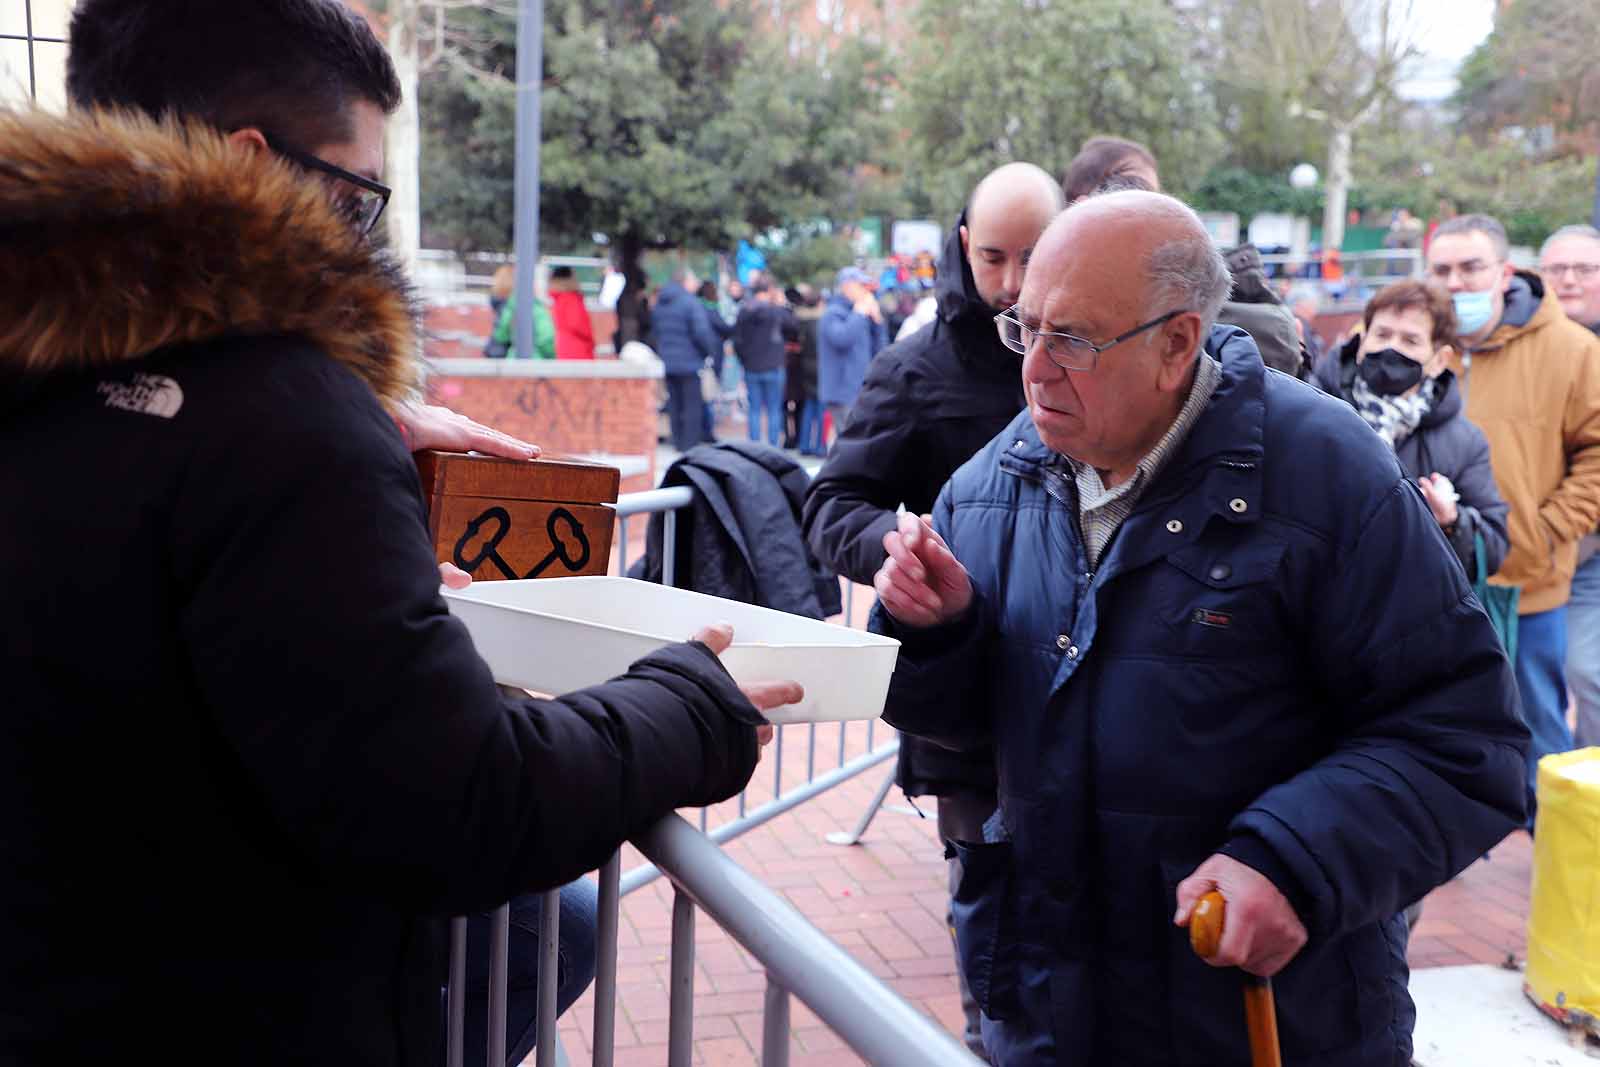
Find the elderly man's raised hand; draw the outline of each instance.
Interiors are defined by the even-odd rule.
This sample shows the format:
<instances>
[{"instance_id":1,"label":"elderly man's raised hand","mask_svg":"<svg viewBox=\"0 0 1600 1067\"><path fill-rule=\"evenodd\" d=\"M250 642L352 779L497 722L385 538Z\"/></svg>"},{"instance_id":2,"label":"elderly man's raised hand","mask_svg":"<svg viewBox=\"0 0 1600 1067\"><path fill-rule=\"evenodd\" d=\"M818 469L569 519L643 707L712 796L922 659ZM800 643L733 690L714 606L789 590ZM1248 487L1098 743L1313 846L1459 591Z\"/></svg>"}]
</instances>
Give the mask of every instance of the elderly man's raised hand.
<instances>
[{"instance_id":1,"label":"elderly man's raised hand","mask_svg":"<svg viewBox=\"0 0 1600 1067\"><path fill-rule=\"evenodd\" d=\"M883 606L901 624L912 627L930 627L951 621L966 611L972 600L972 587L969 575L931 524L930 516L900 515L898 527L885 535L883 542L888 557L874 579L874 587Z\"/></svg>"},{"instance_id":2,"label":"elderly man's raised hand","mask_svg":"<svg viewBox=\"0 0 1600 1067\"><path fill-rule=\"evenodd\" d=\"M1188 926L1195 906L1206 893L1217 889L1226 901L1226 919L1218 951L1205 961L1216 967L1235 966L1260 977L1270 977L1285 967L1306 943L1309 935L1290 903L1267 877L1246 864L1222 854L1212 855L1176 888L1177 913L1173 919L1178 926Z\"/></svg>"}]
</instances>

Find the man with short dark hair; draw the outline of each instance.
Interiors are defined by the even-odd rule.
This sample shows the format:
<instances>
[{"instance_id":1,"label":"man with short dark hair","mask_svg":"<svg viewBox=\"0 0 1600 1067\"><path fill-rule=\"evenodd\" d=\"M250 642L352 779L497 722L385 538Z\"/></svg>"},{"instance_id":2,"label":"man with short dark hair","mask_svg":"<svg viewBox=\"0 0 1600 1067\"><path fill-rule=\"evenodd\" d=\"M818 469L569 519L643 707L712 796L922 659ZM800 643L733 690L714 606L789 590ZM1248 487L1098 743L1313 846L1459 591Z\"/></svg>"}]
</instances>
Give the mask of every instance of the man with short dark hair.
<instances>
[{"instance_id":1,"label":"man with short dark hair","mask_svg":"<svg viewBox=\"0 0 1600 1067\"><path fill-rule=\"evenodd\" d=\"M1414 1010L1406 991L1402 908L1479 857L1521 820L1524 730L1516 715L1513 679L1494 631L1423 501L1386 446L1346 405L1265 368L1247 333L1213 323L1231 284L1225 264L1197 215L1175 200L1140 191L1080 200L1040 236L1015 309L997 318L1006 344L1020 355L1028 408L945 485L929 521L908 513L886 534L873 627L903 640L884 717L892 726L961 750L994 745L1001 806L980 840L957 843L966 870L956 898L964 972L984 1011L984 1039L997 1067L1228 1065L1251 1061L1235 968L1276 979L1284 1062L1379 1067L1409 1063ZM1195 958L1184 930L1197 901L1214 889L1227 901L1221 947L1208 962Z\"/></svg>"},{"instance_id":2,"label":"man with short dark hair","mask_svg":"<svg viewBox=\"0 0 1600 1067\"><path fill-rule=\"evenodd\" d=\"M393 69L370 29L334 0L80 0L73 17L68 62L73 115L0 111L0 449L17 461L1 464L0 667L7 688L0 719L0 1062L88 1063L114 1048L177 1063L427 1065L439 1063L445 917L572 881L662 814L736 794L757 761L759 707L796 694L742 693L716 659L732 635L715 627L638 661L624 677L551 701L503 695L442 599L412 457L391 415L417 389L420 373L413 303L395 265L366 238L381 206L382 123L399 96Z\"/></svg>"},{"instance_id":3,"label":"man with short dark hair","mask_svg":"<svg viewBox=\"0 0 1600 1067\"><path fill-rule=\"evenodd\" d=\"M1522 706L1532 737L1528 758L1529 828L1533 826L1537 762L1542 756L1571 749L1574 741L1566 717L1567 609L1580 541L1600 523L1600 338L1568 318L1554 289L1536 273L1516 270L1510 263L1506 230L1495 218L1468 214L1441 223L1427 249L1430 277L1451 291L1462 341L1455 366L1467 398L1466 414L1487 436L1496 482L1509 506L1509 551L1493 583L1520 587L1515 665Z\"/></svg>"},{"instance_id":4,"label":"man with short dark hair","mask_svg":"<svg viewBox=\"0 0 1600 1067\"><path fill-rule=\"evenodd\" d=\"M1119 137L1100 135L1088 138L1061 177L1062 192L1069 204L1099 192L1130 190L1161 191L1156 159L1148 148L1137 142Z\"/></svg>"}]
</instances>

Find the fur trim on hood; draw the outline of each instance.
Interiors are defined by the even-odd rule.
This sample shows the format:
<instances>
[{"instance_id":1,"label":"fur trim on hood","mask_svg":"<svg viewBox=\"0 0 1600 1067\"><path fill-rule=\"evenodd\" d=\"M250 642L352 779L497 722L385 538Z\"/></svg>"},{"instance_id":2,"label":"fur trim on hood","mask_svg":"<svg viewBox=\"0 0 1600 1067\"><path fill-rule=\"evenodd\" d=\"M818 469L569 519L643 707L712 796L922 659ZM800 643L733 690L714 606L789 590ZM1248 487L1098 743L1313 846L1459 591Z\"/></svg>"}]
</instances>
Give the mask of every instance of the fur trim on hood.
<instances>
[{"instance_id":1,"label":"fur trim on hood","mask_svg":"<svg viewBox=\"0 0 1600 1067\"><path fill-rule=\"evenodd\" d=\"M92 112L60 117L33 110L0 111L0 375L36 379L55 372L115 366L174 344L203 342L227 335L299 334L356 373L390 406L417 391L421 369L417 309L396 261L350 229L329 204L320 182L270 153L250 152L205 125L161 122L128 113Z\"/></svg>"}]
</instances>

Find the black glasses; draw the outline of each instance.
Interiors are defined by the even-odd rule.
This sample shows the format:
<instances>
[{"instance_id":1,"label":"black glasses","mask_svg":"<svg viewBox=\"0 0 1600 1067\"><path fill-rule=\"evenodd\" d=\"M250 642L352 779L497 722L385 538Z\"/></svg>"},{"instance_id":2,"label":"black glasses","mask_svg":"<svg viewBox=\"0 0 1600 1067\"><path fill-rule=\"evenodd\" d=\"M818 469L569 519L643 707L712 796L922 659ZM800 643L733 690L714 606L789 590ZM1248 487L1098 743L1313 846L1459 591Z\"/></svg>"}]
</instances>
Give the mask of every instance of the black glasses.
<instances>
[{"instance_id":1,"label":"black glasses","mask_svg":"<svg viewBox=\"0 0 1600 1067\"><path fill-rule=\"evenodd\" d=\"M1089 371L1095 368L1099 354L1139 334L1185 313L1182 309L1174 310L1131 329L1102 345L1097 345L1087 339L1071 334L1039 330L1028 325L1016 317L1017 306L997 315L995 319L1002 343L1010 350L1025 356L1037 339L1043 342L1045 352L1052 363L1064 370L1073 371Z\"/></svg>"},{"instance_id":2,"label":"black glasses","mask_svg":"<svg viewBox=\"0 0 1600 1067\"><path fill-rule=\"evenodd\" d=\"M268 144L275 152L304 168L325 174L346 184L347 189L342 189L334 202L336 208L361 235L369 234L382 214L391 195L391 189L384 184L351 172L310 154L289 147L277 141L269 139Z\"/></svg>"}]
</instances>

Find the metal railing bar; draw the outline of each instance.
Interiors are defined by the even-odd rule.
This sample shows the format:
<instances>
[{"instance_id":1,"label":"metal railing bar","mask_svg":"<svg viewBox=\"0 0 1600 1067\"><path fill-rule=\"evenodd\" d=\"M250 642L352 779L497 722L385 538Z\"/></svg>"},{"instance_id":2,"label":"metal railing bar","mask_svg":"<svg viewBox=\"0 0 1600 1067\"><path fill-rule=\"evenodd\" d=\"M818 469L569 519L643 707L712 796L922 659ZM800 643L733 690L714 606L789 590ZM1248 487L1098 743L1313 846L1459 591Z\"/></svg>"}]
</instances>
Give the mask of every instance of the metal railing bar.
<instances>
[{"instance_id":1,"label":"metal railing bar","mask_svg":"<svg viewBox=\"0 0 1600 1067\"><path fill-rule=\"evenodd\" d=\"M695 944L694 940L695 904L689 894L679 890L674 893L670 957L669 1031L668 1067L689 1067L693 1059L693 996Z\"/></svg>"},{"instance_id":2,"label":"metal railing bar","mask_svg":"<svg viewBox=\"0 0 1600 1067\"><path fill-rule=\"evenodd\" d=\"M502 905L492 913L490 939L488 1025L486 1067L499 1067L505 1063L507 1030L506 1014L509 950L509 903Z\"/></svg>"},{"instance_id":3,"label":"metal railing bar","mask_svg":"<svg viewBox=\"0 0 1600 1067\"><path fill-rule=\"evenodd\" d=\"M897 778L898 767L891 767L875 794L872 800L863 812L855 828L849 833L835 832L825 835L825 840L831 844L847 846L853 846L861 840L883 803Z\"/></svg>"},{"instance_id":4,"label":"metal railing bar","mask_svg":"<svg viewBox=\"0 0 1600 1067\"><path fill-rule=\"evenodd\" d=\"M690 486L675 486L625 494L621 495L615 505L615 512L619 519L640 514L659 512L667 513L693 505L694 491Z\"/></svg>"},{"instance_id":5,"label":"metal railing bar","mask_svg":"<svg viewBox=\"0 0 1600 1067\"><path fill-rule=\"evenodd\" d=\"M790 1046L790 997L788 991L769 973L764 999L762 1067L788 1067Z\"/></svg>"},{"instance_id":6,"label":"metal railing bar","mask_svg":"<svg viewBox=\"0 0 1600 1067\"><path fill-rule=\"evenodd\" d=\"M796 996L858 1054L877 1067L976 1067L980 1063L954 1038L879 981L843 949L817 930L798 910L727 857L709 840L675 814L659 821L634 840L637 847L657 865L671 869L680 898L689 898L764 966L772 980ZM676 976L678 960L678 911L675 903L673 963ZM678 1021L677 1000L673 1001L673 1025Z\"/></svg>"},{"instance_id":7,"label":"metal railing bar","mask_svg":"<svg viewBox=\"0 0 1600 1067\"><path fill-rule=\"evenodd\" d=\"M782 790L783 745L784 730L781 725L775 727L775 738L773 742L774 751L774 766L773 787L774 797L781 796Z\"/></svg>"},{"instance_id":8,"label":"metal railing bar","mask_svg":"<svg viewBox=\"0 0 1600 1067\"><path fill-rule=\"evenodd\" d=\"M595 982L593 1067L613 1067L615 1045L615 1019L620 911L621 850L613 854L600 869L598 882L597 961Z\"/></svg>"},{"instance_id":9,"label":"metal railing bar","mask_svg":"<svg viewBox=\"0 0 1600 1067\"><path fill-rule=\"evenodd\" d=\"M556 1067L557 1029L557 985L559 962L559 928L561 893L558 888L542 893L539 932L539 956L537 986L536 1067Z\"/></svg>"},{"instance_id":10,"label":"metal railing bar","mask_svg":"<svg viewBox=\"0 0 1600 1067\"><path fill-rule=\"evenodd\" d=\"M465 978L468 917L453 917L450 923L451 950L447 1002L447 1067L464 1067L464 1033L466 986Z\"/></svg>"},{"instance_id":11,"label":"metal railing bar","mask_svg":"<svg viewBox=\"0 0 1600 1067\"><path fill-rule=\"evenodd\" d=\"M756 827L841 783L894 756L900 750L897 740L876 751L864 754L843 767L831 771L808 784L788 792L755 810L745 817L718 827L705 836L712 842L720 845ZM621 879L620 893L624 896L654 881L662 874L653 864L645 863L626 872Z\"/></svg>"},{"instance_id":12,"label":"metal railing bar","mask_svg":"<svg viewBox=\"0 0 1600 1067\"><path fill-rule=\"evenodd\" d=\"M664 529L662 563L662 585L670 587L675 585L675 552L677 516L677 510L669 510L663 513Z\"/></svg>"}]
</instances>

